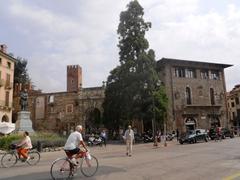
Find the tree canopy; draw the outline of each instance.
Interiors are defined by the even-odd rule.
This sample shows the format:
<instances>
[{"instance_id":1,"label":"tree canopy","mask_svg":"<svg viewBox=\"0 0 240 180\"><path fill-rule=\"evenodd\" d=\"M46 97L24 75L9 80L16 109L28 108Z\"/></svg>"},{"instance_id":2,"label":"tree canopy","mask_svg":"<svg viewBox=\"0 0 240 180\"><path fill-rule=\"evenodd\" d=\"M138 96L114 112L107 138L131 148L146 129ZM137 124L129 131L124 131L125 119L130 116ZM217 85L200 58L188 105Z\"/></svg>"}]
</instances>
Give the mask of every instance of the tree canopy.
<instances>
[{"instance_id":1,"label":"tree canopy","mask_svg":"<svg viewBox=\"0 0 240 180\"><path fill-rule=\"evenodd\" d=\"M31 82L27 69L27 60L23 58L19 57L16 58L17 61L15 65L14 74L14 83L22 83L23 85L25 84L29 84L27 83Z\"/></svg>"}]
</instances>

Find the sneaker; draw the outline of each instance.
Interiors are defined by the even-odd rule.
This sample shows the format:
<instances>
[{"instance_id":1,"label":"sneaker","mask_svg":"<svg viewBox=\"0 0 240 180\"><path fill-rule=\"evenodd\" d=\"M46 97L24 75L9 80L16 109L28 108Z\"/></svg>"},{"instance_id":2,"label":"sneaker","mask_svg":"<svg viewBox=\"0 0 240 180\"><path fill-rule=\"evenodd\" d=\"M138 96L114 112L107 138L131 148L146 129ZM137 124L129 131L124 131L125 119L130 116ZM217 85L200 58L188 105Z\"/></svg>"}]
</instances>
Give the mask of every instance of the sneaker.
<instances>
[{"instance_id":1,"label":"sneaker","mask_svg":"<svg viewBox=\"0 0 240 180\"><path fill-rule=\"evenodd\" d=\"M26 163L27 162L30 160L30 156L29 155L26 159Z\"/></svg>"},{"instance_id":2,"label":"sneaker","mask_svg":"<svg viewBox=\"0 0 240 180\"><path fill-rule=\"evenodd\" d=\"M70 159L70 161L73 165L77 166L78 164L78 163L75 158L71 158L73 159Z\"/></svg>"}]
</instances>

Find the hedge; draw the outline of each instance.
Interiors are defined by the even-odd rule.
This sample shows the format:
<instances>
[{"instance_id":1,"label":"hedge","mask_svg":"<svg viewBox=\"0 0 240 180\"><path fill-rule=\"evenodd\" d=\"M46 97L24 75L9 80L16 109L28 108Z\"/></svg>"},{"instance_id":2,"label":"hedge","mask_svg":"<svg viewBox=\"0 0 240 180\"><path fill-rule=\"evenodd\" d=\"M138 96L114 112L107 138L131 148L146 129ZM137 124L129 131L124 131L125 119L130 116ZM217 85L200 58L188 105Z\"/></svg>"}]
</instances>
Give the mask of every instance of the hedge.
<instances>
[{"instance_id":1,"label":"hedge","mask_svg":"<svg viewBox=\"0 0 240 180\"><path fill-rule=\"evenodd\" d=\"M66 137L60 136L56 134L52 133L35 133L31 135L30 136L30 137L32 141L33 148L37 148L37 145L38 141L41 142L43 148L47 148L47 147L51 148L56 147L63 147L66 141ZM6 136L0 137L0 149L4 150L8 150L10 145L11 144L19 142L23 138L22 135L16 134L12 134Z\"/></svg>"}]
</instances>

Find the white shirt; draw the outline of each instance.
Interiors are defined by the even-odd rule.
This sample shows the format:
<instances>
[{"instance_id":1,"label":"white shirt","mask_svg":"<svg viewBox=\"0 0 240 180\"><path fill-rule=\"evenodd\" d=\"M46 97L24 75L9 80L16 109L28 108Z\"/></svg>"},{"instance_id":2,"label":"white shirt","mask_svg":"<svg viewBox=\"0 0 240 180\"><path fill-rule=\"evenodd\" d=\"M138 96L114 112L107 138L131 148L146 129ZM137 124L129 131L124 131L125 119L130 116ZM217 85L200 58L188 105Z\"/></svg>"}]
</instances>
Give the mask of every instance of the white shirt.
<instances>
[{"instance_id":1,"label":"white shirt","mask_svg":"<svg viewBox=\"0 0 240 180\"><path fill-rule=\"evenodd\" d=\"M18 144L18 146L22 146L22 148L27 149L31 149L32 147L32 145L31 140L29 136L27 136L20 142L22 143Z\"/></svg>"},{"instance_id":2,"label":"white shirt","mask_svg":"<svg viewBox=\"0 0 240 180\"><path fill-rule=\"evenodd\" d=\"M127 140L134 140L134 133L132 129L127 129L125 132L124 138Z\"/></svg>"},{"instance_id":3,"label":"white shirt","mask_svg":"<svg viewBox=\"0 0 240 180\"><path fill-rule=\"evenodd\" d=\"M67 140L65 145L64 148L66 150L72 150L78 147L81 140L82 142L83 140L81 133L77 132L79 131L74 131L76 132L71 133Z\"/></svg>"}]
</instances>

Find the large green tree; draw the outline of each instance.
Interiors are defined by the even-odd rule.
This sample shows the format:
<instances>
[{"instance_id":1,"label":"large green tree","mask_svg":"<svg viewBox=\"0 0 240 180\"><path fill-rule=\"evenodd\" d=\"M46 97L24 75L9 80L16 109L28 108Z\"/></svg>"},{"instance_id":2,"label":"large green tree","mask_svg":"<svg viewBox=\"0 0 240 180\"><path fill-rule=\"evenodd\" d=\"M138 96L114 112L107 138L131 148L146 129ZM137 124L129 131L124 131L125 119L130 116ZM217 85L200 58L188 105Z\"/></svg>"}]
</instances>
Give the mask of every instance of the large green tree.
<instances>
[{"instance_id":1,"label":"large green tree","mask_svg":"<svg viewBox=\"0 0 240 180\"><path fill-rule=\"evenodd\" d=\"M119 57L120 65L111 71L106 83L105 100L103 105L104 109L104 121L108 128L112 128L116 129L120 126L123 126L135 119L142 119L146 121L150 121L155 117L157 118L161 116L154 114L160 112L160 104L163 105L159 100L163 98L155 98L155 94L161 96L165 93L157 86L159 79L156 69L155 52L151 49L149 49L149 44L144 34L150 29L151 23L144 21L143 17L144 13L143 9L137 0L135 0L128 3L126 11L121 12L120 17L120 21L117 32L119 36L119 41L118 45L119 49Z\"/></svg>"}]
</instances>

